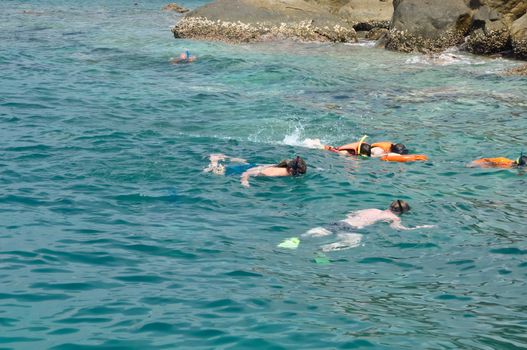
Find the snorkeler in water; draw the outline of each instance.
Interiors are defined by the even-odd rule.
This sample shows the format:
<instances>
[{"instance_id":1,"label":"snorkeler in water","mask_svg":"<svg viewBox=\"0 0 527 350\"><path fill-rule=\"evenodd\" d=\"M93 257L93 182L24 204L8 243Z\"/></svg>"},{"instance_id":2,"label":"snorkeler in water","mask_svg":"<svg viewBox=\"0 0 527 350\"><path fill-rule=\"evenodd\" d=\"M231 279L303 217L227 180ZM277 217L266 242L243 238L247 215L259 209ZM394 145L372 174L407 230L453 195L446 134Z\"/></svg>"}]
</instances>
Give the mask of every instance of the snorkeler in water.
<instances>
[{"instance_id":1,"label":"snorkeler in water","mask_svg":"<svg viewBox=\"0 0 527 350\"><path fill-rule=\"evenodd\" d=\"M392 153L401 155L405 155L409 153L409 152L405 145L401 143L395 143L383 141L384 142L377 142L371 144L371 157L378 157Z\"/></svg>"},{"instance_id":2,"label":"snorkeler in water","mask_svg":"<svg viewBox=\"0 0 527 350\"><path fill-rule=\"evenodd\" d=\"M374 224L380 221L390 223L390 227L397 230L413 230L423 228L432 228L432 225L424 225L412 227L407 227L402 225L400 215L409 211L410 207L408 203L402 200L395 200L390 204L389 208L385 210L375 209L365 209L350 213L345 219L323 227L317 227L309 230L301 236L306 237L323 237L337 232L338 241L321 247L322 251L329 251L346 249L359 246L362 236L356 233L350 232L356 229L360 229Z\"/></svg>"},{"instance_id":3,"label":"snorkeler in water","mask_svg":"<svg viewBox=\"0 0 527 350\"><path fill-rule=\"evenodd\" d=\"M527 165L527 156L523 156L523 151L516 160L509 159L504 157L488 158L483 158L475 160L468 165L469 167L492 168L514 168L523 167Z\"/></svg>"},{"instance_id":4,"label":"snorkeler in water","mask_svg":"<svg viewBox=\"0 0 527 350\"><path fill-rule=\"evenodd\" d=\"M371 145L364 142L367 136L365 134L360 141L336 147L326 145L322 145L323 149L327 150L344 155L357 156L361 155L362 156L371 157L372 153L371 152Z\"/></svg>"},{"instance_id":5,"label":"snorkeler in water","mask_svg":"<svg viewBox=\"0 0 527 350\"><path fill-rule=\"evenodd\" d=\"M240 175L240 181L243 186L250 187L249 180L250 176L265 176L272 177L291 176L295 177L306 173L307 169L307 165L303 159L298 156L293 159L284 160L277 164L273 165L260 165L252 163L248 163L246 160L239 158L234 158L221 154L210 154L210 163L208 167L204 169L204 172L212 172L219 175ZM229 164L223 164L224 160L229 160Z\"/></svg>"},{"instance_id":6,"label":"snorkeler in water","mask_svg":"<svg viewBox=\"0 0 527 350\"><path fill-rule=\"evenodd\" d=\"M381 157L385 155L393 154L404 155L408 154L408 150L404 144L398 143L395 144L391 142L378 142L371 144L364 142L367 136L365 134L360 141L347 144L337 147L327 146L323 146L324 149L332 151L338 153L346 155L351 155L353 156L360 155L368 157Z\"/></svg>"},{"instance_id":7,"label":"snorkeler in water","mask_svg":"<svg viewBox=\"0 0 527 350\"><path fill-rule=\"evenodd\" d=\"M193 62L198 58L195 56L190 54L190 52L188 49L184 49L186 50L177 57L171 59L170 63L174 64L189 63Z\"/></svg>"}]
</instances>

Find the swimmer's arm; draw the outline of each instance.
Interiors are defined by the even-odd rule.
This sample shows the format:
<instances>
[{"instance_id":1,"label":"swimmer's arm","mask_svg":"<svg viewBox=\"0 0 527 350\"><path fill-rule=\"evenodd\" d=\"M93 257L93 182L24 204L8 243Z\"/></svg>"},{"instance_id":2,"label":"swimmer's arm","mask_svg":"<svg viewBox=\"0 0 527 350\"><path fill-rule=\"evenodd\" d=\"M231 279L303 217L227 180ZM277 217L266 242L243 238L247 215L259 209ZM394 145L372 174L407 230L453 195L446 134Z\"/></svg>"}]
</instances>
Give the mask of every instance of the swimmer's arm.
<instances>
[{"instance_id":1,"label":"swimmer's arm","mask_svg":"<svg viewBox=\"0 0 527 350\"><path fill-rule=\"evenodd\" d=\"M247 188L251 187L250 186L249 181L250 173L247 171L241 175L241 180L240 178L241 185Z\"/></svg>"},{"instance_id":2,"label":"swimmer's arm","mask_svg":"<svg viewBox=\"0 0 527 350\"><path fill-rule=\"evenodd\" d=\"M391 228L398 230L411 230L414 228L405 227L407 226L402 225L400 220L396 221L392 221L392 223L390 225Z\"/></svg>"},{"instance_id":3,"label":"swimmer's arm","mask_svg":"<svg viewBox=\"0 0 527 350\"><path fill-rule=\"evenodd\" d=\"M249 181L249 177L252 176L258 176L265 167L259 166L250 169L244 172L241 176L240 181L242 185L243 186L248 188L249 187L250 187Z\"/></svg>"},{"instance_id":4,"label":"swimmer's arm","mask_svg":"<svg viewBox=\"0 0 527 350\"><path fill-rule=\"evenodd\" d=\"M395 218L390 225L393 229L400 230L412 230L424 228L433 228L437 226L433 225L421 225L413 227L407 227L401 224L401 221L398 217L396 221Z\"/></svg>"},{"instance_id":5,"label":"swimmer's arm","mask_svg":"<svg viewBox=\"0 0 527 350\"><path fill-rule=\"evenodd\" d=\"M247 163L247 160L242 158L229 157L231 162L240 163Z\"/></svg>"}]
</instances>

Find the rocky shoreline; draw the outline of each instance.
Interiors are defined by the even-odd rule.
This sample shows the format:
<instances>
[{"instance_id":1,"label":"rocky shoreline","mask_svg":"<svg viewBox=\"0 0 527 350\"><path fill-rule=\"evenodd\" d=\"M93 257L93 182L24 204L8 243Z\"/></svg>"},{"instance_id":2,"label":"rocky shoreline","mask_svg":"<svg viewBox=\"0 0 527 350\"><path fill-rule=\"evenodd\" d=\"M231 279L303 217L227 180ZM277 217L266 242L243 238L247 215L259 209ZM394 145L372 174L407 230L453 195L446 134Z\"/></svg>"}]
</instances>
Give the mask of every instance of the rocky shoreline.
<instances>
[{"instance_id":1,"label":"rocky shoreline","mask_svg":"<svg viewBox=\"0 0 527 350\"><path fill-rule=\"evenodd\" d=\"M273 24L256 22L256 23L231 22L218 20L214 21L203 17L190 17L181 22L174 34L176 38L192 38L206 40L219 40L236 43L288 39L310 42L316 41L323 42L327 41L332 42L354 42L358 41L356 31L351 27L343 27L337 24L331 27L327 26L322 27L315 25L311 22L305 21L290 23Z\"/></svg>"},{"instance_id":2,"label":"rocky shoreline","mask_svg":"<svg viewBox=\"0 0 527 350\"><path fill-rule=\"evenodd\" d=\"M501 55L527 60L527 0L218 0L189 12L172 29L175 38L187 38L233 42L246 42L291 39L303 41L356 42L360 36L377 41L377 45L390 50L409 52L434 53L455 46L475 54L484 55Z\"/></svg>"}]
</instances>

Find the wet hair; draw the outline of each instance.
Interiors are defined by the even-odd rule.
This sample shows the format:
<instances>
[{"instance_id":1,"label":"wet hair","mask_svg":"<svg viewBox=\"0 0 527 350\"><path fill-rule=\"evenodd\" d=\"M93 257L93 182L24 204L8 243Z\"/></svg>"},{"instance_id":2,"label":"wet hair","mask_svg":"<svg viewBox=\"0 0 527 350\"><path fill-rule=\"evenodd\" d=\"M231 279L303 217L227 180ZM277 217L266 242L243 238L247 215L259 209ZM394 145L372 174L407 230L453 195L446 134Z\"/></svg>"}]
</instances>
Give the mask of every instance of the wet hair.
<instances>
[{"instance_id":1,"label":"wet hair","mask_svg":"<svg viewBox=\"0 0 527 350\"><path fill-rule=\"evenodd\" d=\"M359 154L362 155L366 156L371 157L371 145L366 143L361 143L360 147Z\"/></svg>"},{"instance_id":2,"label":"wet hair","mask_svg":"<svg viewBox=\"0 0 527 350\"><path fill-rule=\"evenodd\" d=\"M526 166L527 164L527 156L521 155L517 160L516 162L517 166Z\"/></svg>"},{"instance_id":3,"label":"wet hair","mask_svg":"<svg viewBox=\"0 0 527 350\"><path fill-rule=\"evenodd\" d=\"M399 143L397 144L392 144L391 148L391 152L403 155L406 154L410 153L409 152L404 144Z\"/></svg>"},{"instance_id":4,"label":"wet hair","mask_svg":"<svg viewBox=\"0 0 527 350\"><path fill-rule=\"evenodd\" d=\"M393 213L397 214L401 214L409 211L410 209L410 207L408 203L402 200L395 200L390 204L389 208Z\"/></svg>"},{"instance_id":5,"label":"wet hair","mask_svg":"<svg viewBox=\"0 0 527 350\"><path fill-rule=\"evenodd\" d=\"M293 176L298 176L302 174L305 174L307 170L307 165L303 159L298 156L293 159L287 160L283 160L275 166L277 167L286 168L289 174Z\"/></svg>"}]
</instances>

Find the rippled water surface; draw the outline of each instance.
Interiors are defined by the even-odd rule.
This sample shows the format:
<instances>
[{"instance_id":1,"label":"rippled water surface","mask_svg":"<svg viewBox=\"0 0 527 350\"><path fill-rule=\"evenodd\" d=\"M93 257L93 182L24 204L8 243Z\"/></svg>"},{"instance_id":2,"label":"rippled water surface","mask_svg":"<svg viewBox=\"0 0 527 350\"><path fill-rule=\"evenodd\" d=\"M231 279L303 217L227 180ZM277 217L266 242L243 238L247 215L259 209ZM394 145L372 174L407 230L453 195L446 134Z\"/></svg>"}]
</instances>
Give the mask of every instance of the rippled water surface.
<instances>
[{"instance_id":1,"label":"rippled water surface","mask_svg":"<svg viewBox=\"0 0 527 350\"><path fill-rule=\"evenodd\" d=\"M495 73L518 63L453 53L436 59L384 51L367 45L303 44L295 43L241 45L173 40L169 28L179 16L159 11L164 2L86 1L4 1L0 3L0 336L0 349L518 349L527 348L527 242L525 224L527 176L519 170L467 169L468 161L483 156L517 157L526 146L527 80L502 77ZM382 223L356 231L364 235L361 247L328 253L329 265L314 262L320 245L334 241L334 237L303 239L296 251L276 248L284 238L298 236L310 228L339 220L352 210L386 207L394 197L407 200L414 209L402 219L406 225L434 224L434 230L396 231ZM202 174L210 153L220 152L246 158L255 163L273 163L299 153L309 163L308 175L298 178L253 179L249 190L240 186L238 178ZM356 140L365 133L372 140L403 141L413 152L429 154L428 163L390 164L371 159L355 160L304 146L308 140L317 138L334 145ZM200 59L192 65L171 65L168 61L187 47ZM194 7L207 1L181 1L183 5Z\"/></svg>"}]
</instances>

